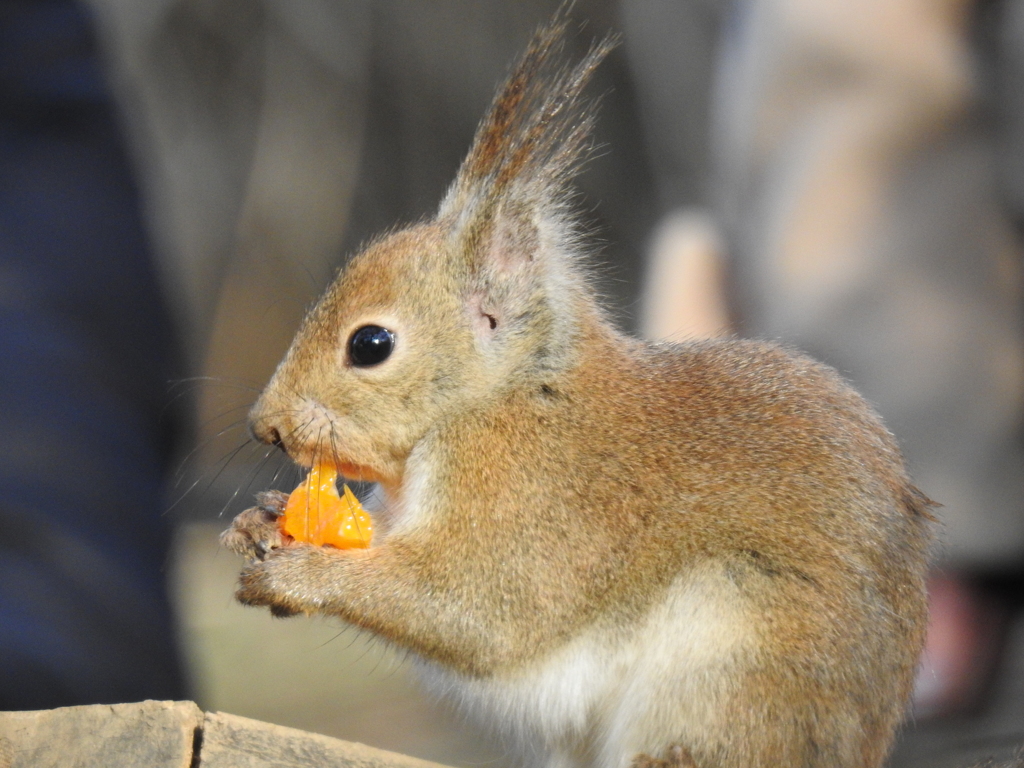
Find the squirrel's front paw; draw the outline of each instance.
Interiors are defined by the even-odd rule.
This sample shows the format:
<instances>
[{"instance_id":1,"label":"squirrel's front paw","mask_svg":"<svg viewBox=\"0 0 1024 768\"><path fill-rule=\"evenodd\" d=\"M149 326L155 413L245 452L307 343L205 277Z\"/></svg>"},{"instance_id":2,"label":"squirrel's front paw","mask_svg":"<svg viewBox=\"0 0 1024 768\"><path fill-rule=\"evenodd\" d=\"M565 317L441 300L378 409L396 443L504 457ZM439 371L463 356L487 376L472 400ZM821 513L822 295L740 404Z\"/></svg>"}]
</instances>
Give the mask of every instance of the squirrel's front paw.
<instances>
[{"instance_id":1,"label":"squirrel's front paw","mask_svg":"<svg viewBox=\"0 0 1024 768\"><path fill-rule=\"evenodd\" d=\"M317 599L317 587L310 583L309 575L318 571L318 560L325 556L321 548L300 544L296 544L283 548L276 548L263 559L253 561L241 571L235 598L244 605L268 607L274 616L287 617L302 613L316 613L321 607L321 601Z\"/></svg>"},{"instance_id":2,"label":"squirrel's front paw","mask_svg":"<svg viewBox=\"0 0 1024 768\"><path fill-rule=\"evenodd\" d=\"M630 768L697 768L696 764L688 750L677 744L670 747L666 753L666 758L655 758L646 754L639 754L634 757Z\"/></svg>"},{"instance_id":3,"label":"squirrel's front paw","mask_svg":"<svg viewBox=\"0 0 1024 768\"><path fill-rule=\"evenodd\" d=\"M284 511L289 496L279 491L267 491L257 494L257 506L248 509L236 516L229 528L220 535L220 542L224 547L251 560L264 560L270 552L283 546L287 543L280 529L279 520Z\"/></svg>"}]
</instances>

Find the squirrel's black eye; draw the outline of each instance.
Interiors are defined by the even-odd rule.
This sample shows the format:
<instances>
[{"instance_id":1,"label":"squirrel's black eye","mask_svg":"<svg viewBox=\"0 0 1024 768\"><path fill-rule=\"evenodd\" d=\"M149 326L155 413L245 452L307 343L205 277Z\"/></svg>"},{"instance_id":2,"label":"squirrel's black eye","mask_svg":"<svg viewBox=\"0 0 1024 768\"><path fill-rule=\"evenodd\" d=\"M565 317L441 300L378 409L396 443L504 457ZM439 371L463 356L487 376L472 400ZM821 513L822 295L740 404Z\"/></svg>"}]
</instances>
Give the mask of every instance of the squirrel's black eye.
<instances>
[{"instance_id":1,"label":"squirrel's black eye","mask_svg":"<svg viewBox=\"0 0 1024 768\"><path fill-rule=\"evenodd\" d=\"M376 365L388 358L394 347L395 337L392 332L380 326L374 325L367 325L356 330L349 340L348 349L349 358L354 365L362 367Z\"/></svg>"}]
</instances>

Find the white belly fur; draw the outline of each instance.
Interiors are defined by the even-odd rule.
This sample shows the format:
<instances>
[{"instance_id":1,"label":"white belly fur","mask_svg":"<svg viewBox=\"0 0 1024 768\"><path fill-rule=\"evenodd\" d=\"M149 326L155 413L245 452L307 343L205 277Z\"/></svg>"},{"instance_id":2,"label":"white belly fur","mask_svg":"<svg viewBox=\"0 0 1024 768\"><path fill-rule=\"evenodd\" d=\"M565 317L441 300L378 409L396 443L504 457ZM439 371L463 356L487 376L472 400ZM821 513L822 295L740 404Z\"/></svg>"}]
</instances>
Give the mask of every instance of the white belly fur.
<instances>
[{"instance_id":1,"label":"white belly fur","mask_svg":"<svg viewBox=\"0 0 1024 768\"><path fill-rule=\"evenodd\" d=\"M679 577L640 625L612 630L590 628L528 669L510 675L481 679L456 674L424 661L421 670L430 690L448 699L473 720L498 733L525 764L562 768L590 766L597 768L624 768L638 752L660 755L671 743L686 743L712 725L717 708L714 703L724 691L728 677L723 668L732 667L755 645L756 630L736 588L720 567L710 564Z\"/></svg>"}]
</instances>

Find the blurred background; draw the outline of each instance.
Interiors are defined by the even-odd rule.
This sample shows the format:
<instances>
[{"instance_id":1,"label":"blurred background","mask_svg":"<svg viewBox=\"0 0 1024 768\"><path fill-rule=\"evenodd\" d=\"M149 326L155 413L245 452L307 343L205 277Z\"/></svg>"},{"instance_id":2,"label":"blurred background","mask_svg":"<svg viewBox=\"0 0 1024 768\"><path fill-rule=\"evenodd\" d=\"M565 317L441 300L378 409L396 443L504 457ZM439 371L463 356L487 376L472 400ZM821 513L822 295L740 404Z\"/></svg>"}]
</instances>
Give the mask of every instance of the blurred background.
<instances>
[{"instance_id":1,"label":"blurred background","mask_svg":"<svg viewBox=\"0 0 1024 768\"><path fill-rule=\"evenodd\" d=\"M509 64L557 1L415 0L0 0L0 416L5 428L0 478L0 710L157 698L193 698L202 706L310 730L457 765L505 765L503 750L468 730L416 688L409 660L333 621L280 620L231 602L239 561L216 548L216 536L259 489L294 487L299 477L277 454L247 442L245 412L283 354L304 312L347 256L377 231L432 214ZM893 766L963 765L975 756L1007 754L1024 739L1024 479L1021 436L1024 360L1020 275L1024 185L1024 0L577 0L571 15L580 25L570 55L611 30L623 37L589 91L602 99L596 153L579 178L579 211L589 230L599 287L620 326L655 339L732 334L783 340L833 364L876 404L900 440L919 486L942 504L943 535L931 584L933 619L912 717L893 756Z\"/></svg>"}]
</instances>

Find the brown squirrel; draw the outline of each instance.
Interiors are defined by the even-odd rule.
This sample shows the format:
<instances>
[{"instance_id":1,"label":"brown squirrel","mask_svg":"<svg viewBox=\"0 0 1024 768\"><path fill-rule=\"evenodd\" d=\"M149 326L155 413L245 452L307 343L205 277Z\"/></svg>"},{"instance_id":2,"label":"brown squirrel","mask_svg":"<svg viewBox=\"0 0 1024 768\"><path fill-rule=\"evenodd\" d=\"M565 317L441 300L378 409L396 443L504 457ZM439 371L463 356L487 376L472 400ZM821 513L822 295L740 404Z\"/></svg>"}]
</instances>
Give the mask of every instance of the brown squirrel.
<instances>
[{"instance_id":1,"label":"brown squirrel","mask_svg":"<svg viewBox=\"0 0 1024 768\"><path fill-rule=\"evenodd\" d=\"M252 558L241 574L238 600L282 614L335 615L414 653L430 686L508 737L525 761L554 766L696 765L700 768L871 767L882 765L907 703L926 625L925 570L931 535L929 501L909 481L896 444L871 408L830 368L773 344L735 339L654 345L624 336L602 314L580 263L580 240L567 203L569 181L586 152L593 114L580 93L613 42L598 43L576 67L557 63L567 21L563 12L539 31L500 91L435 219L383 236L352 259L310 314L250 416L254 436L281 447L300 465L327 462L350 478L380 482L387 499L368 550L342 550L298 544L282 537L276 522L288 497L268 491L224 533L225 545Z\"/></svg>"}]
</instances>

